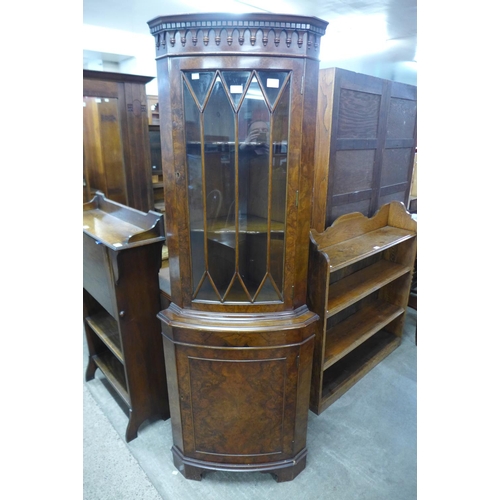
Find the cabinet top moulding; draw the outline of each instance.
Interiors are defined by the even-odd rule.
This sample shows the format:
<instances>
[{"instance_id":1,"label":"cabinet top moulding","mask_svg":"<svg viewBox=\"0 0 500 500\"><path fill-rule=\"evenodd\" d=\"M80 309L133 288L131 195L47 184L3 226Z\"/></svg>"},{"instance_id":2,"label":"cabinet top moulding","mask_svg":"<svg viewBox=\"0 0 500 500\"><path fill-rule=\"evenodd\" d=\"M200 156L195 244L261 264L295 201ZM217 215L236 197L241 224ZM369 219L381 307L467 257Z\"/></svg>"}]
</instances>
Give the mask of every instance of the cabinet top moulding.
<instances>
[{"instance_id":1,"label":"cabinet top moulding","mask_svg":"<svg viewBox=\"0 0 500 500\"><path fill-rule=\"evenodd\" d=\"M304 53L317 59L319 54L320 39L326 32L327 22L315 17L262 13L237 14L225 13L205 13L201 14L186 14L158 17L148 22L151 34L155 36L158 55L180 51L207 52L227 52L233 50L241 54L253 55L257 52L268 52L274 54L277 47L287 52L282 55L303 57Z\"/></svg>"},{"instance_id":2,"label":"cabinet top moulding","mask_svg":"<svg viewBox=\"0 0 500 500\"><path fill-rule=\"evenodd\" d=\"M327 24L329 23L316 17L285 14L256 13L238 14L223 12L216 13L184 14L163 16L157 17L148 22L152 34L165 30L175 30L177 31L189 29L226 29L230 28L239 29L263 29L272 29L305 30L316 32L321 35L325 34Z\"/></svg>"},{"instance_id":3,"label":"cabinet top moulding","mask_svg":"<svg viewBox=\"0 0 500 500\"><path fill-rule=\"evenodd\" d=\"M328 260L331 272L335 271L400 243L406 240L416 236L417 223L411 217L402 202L392 202L383 206L371 219L358 212L344 215L338 218L328 229L321 233L311 228L311 239L318 249L324 253Z\"/></svg>"},{"instance_id":4,"label":"cabinet top moulding","mask_svg":"<svg viewBox=\"0 0 500 500\"><path fill-rule=\"evenodd\" d=\"M102 192L97 192L93 199L83 205L83 232L97 239L106 246L114 250L121 250L155 242L165 240L162 215L152 211L145 213L122 205L106 198Z\"/></svg>"},{"instance_id":5,"label":"cabinet top moulding","mask_svg":"<svg viewBox=\"0 0 500 500\"><path fill-rule=\"evenodd\" d=\"M119 82L124 82L124 81L132 83L145 84L150 82L156 77L152 76L148 76L121 73L107 72L103 71L87 70L83 69L83 79L90 79L103 81L103 80Z\"/></svg>"}]
</instances>

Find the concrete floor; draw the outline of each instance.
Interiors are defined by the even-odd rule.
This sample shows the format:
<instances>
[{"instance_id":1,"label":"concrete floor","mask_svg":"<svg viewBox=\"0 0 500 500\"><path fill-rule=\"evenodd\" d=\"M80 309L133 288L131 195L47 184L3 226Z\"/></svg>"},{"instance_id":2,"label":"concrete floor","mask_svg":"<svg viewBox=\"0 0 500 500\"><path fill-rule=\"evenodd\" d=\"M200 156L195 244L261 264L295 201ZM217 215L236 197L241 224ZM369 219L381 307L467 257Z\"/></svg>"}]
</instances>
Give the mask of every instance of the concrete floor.
<instances>
[{"instance_id":1,"label":"concrete floor","mask_svg":"<svg viewBox=\"0 0 500 500\"><path fill-rule=\"evenodd\" d=\"M323 413L318 416L309 411L307 445L308 452L306 468L292 482L276 483L270 474L254 472L207 472L201 482L186 480L173 464L171 451L172 441L170 421L147 421L139 430L138 437L129 443L123 441L128 418L123 408L107 388L107 383L98 369L95 380L83 384L84 415L83 500L141 500L242 499L303 500L316 499L355 500L412 500L417 498L417 347L415 343L416 311L408 308L405 329L401 345ZM87 350L84 342L84 370L87 362Z\"/></svg>"}]
</instances>

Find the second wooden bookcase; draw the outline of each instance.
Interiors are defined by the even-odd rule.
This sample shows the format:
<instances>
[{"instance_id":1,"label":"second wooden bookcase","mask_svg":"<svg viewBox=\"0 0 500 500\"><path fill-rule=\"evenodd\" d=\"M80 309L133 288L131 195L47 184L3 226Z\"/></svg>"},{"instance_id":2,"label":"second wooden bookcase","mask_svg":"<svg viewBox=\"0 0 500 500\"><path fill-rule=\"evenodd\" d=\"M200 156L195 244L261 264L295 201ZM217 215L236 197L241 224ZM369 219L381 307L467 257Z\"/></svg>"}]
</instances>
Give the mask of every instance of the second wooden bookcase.
<instances>
[{"instance_id":1,"label":"second wooden bookcase","mask_svg":"<svg viewBox=\"0 0 500 500\"><path fill-rule=\"evenodd\" d=\"M308 286L308 306L321 317L316 335L311 388L310 409L319 415L384 358L400 345L411 282L417 242L417 225L401 202L392 202L383 206L371 219L358 212L343 215L322 233L311 229Z\"/></svg>"},{"instance_id":2,"label":"second wooden bookcase","mask_svg":"<svg viewBox=\"0 0 500 500\"><path fill-rule=\"evenodd\" d=\"M162 347L160 322L156 316L160 309L159 273L162 249L165 240L163 216L152 211L145 213L107 199L102 192L97 192L94 198L83 206L83 319L89 355L85 378L87 382L95 377L96 370L100 369L106 380L106 385L112 388L128 409L129 419L124 438L128 442L137 437L139 428L146 420L156 417L169 418L168 394Z\"/></svg>"}]
</instances>

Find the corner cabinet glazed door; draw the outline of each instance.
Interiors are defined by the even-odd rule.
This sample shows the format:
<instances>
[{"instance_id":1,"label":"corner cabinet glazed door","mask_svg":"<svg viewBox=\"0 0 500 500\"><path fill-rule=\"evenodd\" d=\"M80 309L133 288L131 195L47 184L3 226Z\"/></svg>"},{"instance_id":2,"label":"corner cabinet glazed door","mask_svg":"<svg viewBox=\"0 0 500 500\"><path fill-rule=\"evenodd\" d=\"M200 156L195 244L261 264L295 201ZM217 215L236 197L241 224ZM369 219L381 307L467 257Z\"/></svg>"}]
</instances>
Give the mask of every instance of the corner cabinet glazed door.
<instances>
[{"instance_id":1,"label":"corner cabinet glazed door","mask_svg":"<svg viewBox=\"0 0 500 500\"><path fill-rule=\"evenodd\" d=\"M188 178L190 238L192 277L191 296L194 301L240 302L282 302L286 206L287 154L290 102L290 72L242 70L238 71L190 71L181 71L187 139L186 161ZM255 130L256 134L248 141L249 134Z\"/></svg>"},{"instance_id":2,"label":"corner cabinet glazed door","mask_svg":"<svg viewBox=\"0 0 500 500\"><path fill-rule=\"evenodd\" d=\"M314 114L316 93L312 92L311 107L306 106L308 99L301 94L306 65L294 59L279 60L280 69L250 69L252 60L232 58L229 65L226 58L214 59L214 68L204 69L200 60L177 58L170 61L170 98L183 104L182 113L172 113L171 131L173 142L168 148L174 170L165 171L165 197L177 203L167 220L172 222L169 244L170 255L178 255L180 259L171 259L171 270L178 264L179 283L172 282L173 299L180 305L209 310L212 304L224 305L237 311L254 304L268 310L288 310L305 303L305 284L307 276L307 246L304 242L309 230L306 215L310 213L314 140L314 134L305 135L308 124L313 127L315 122L308 118L308 113ZM272 65L270 60L262 66L276 66L276 59ZM180 212L183 207L188 215L184 218ZM300 119L291 119L295 112Z\"/></svg>"}]
</instances>

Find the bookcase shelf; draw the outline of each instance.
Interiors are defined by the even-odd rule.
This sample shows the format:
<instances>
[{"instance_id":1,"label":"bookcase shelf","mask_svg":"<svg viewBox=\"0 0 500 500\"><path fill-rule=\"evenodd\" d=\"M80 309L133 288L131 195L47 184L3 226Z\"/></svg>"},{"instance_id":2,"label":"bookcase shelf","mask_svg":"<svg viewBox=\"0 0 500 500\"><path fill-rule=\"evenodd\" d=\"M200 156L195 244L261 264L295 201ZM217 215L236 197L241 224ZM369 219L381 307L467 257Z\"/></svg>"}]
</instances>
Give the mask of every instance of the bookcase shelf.
<instances>
[{"instance_id":1,"label":"bookcase shelf","mask_svg":"<svg viewBox=\"0 0 500 500\"><path fill-rule=\"evenodd\" d=\"M115 390L127 406L131 407L132 405L127 389L127 385L123 366L118 363L116 358L110 353L103 352L102 354L93 356L92 359Z\"/></svg>"},{"instance_id":2,"label":"bookcase shelf","mask_svg":"<svg viewBox=\"0 0 500 500\"><path fill-rule=\"evenodd\" d=\"M400 345L399 339L392 334L382 329L350 353L332 366L324 372L323 380L321 390L321 403L320 407L321 411L312 410L318 414L326 409L381 361L386 357Z\"/></svg>"},{"instance_id":3,"label":"bookcase shelf","mask_svg":"<svg viewBox=\"0 0 500 500\"><path fill-rule=\"evenodd\" d=\"M343 279L331 285L328 292L327 317L330 317L349 306L395 280L412 270L409 267L383 260L380 260L374 264Z\"/></svg>"},{"instance_id":4,"label":"bookcase shelf","mask_svg":"<svg viewBox=\"0 0 500 500\"><path fill-rule=\"evenodd\" d=\"M119 328L115 319L104 310L97 312L93 317L84 318L86 322L90 327L105 344L118 360L123 364L123 356Z\"/></svg>"},{"instance_id":5,"label":"bookcase shelf","mask_svg":"<svg viewBox=\"0 0 500 500\"><path fill-rule=\"evenodd\" d=\"M320 318L315 347L311 388L310 409L319 415L400 344L409 294L416 250L416 224L401 202L392 202L383 206L371 219L360 213L347 214L340 217L322 233L311 229L308 286L308 305Z\"/></svg>"}]
</instances>

